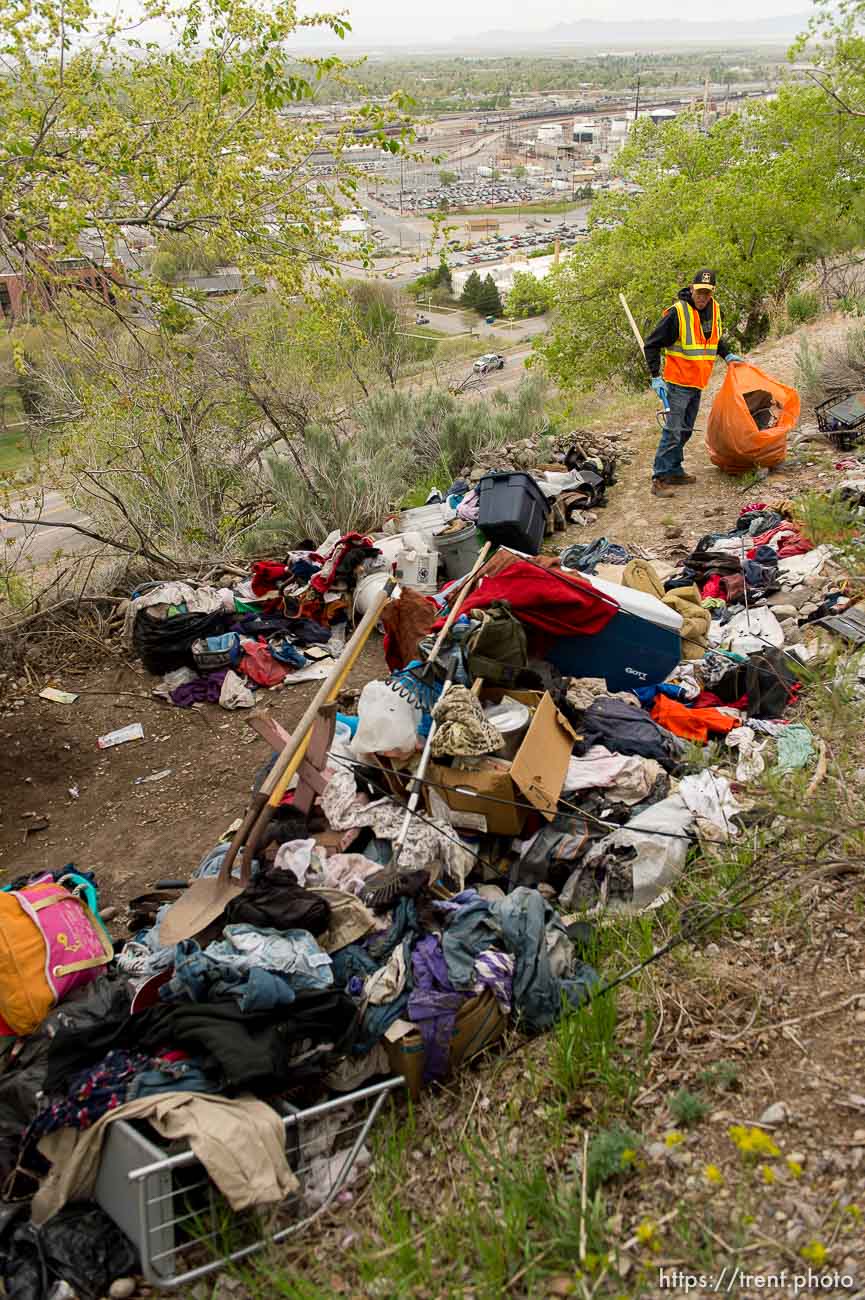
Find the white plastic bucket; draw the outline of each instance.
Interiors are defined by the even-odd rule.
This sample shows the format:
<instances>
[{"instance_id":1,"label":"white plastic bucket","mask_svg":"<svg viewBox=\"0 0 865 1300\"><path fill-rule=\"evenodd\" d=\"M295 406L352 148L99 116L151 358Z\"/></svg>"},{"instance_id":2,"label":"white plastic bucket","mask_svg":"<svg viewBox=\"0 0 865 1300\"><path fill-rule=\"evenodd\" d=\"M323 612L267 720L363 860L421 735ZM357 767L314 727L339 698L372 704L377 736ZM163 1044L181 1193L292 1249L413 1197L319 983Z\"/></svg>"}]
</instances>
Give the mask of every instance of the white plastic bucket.
<instances>
[{"instance_id":1,"label":"white plastic bucket","mask_svg":"<svg viewBox=\"0 0 865 1300\"><path fill-rule=\"evenodd\" d=\"M355 621L367 613L376 601L377 597L383 592L390 576L386 571L378 571L364 577L359 581L355 590L353 605L353 613Z\"/></svg>"}]
</instances>

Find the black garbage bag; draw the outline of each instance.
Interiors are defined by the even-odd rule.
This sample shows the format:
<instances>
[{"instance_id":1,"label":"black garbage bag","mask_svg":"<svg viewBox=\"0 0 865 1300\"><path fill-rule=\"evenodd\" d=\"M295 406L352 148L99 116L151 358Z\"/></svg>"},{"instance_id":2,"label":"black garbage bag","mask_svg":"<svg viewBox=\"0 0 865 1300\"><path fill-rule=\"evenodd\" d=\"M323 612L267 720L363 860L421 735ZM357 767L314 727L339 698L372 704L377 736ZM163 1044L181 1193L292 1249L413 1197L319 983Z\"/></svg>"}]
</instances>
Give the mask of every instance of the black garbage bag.
<instances>
[{"instance_id":1,"label":"black garbage bag","mask_svg":"<svg viewBox=\"0 0 865 1300\"><path fill-rule=\"evenodd\" d=\"M220 635L227 630L232 617L222 610L205 613L180 614L164 619L153 618L145 608L136 615L133 629L133 646L148 672L160 676L182 667L195 668L191 647L193 642L199 638Z\"/></svg>"},{"instance_id":2,"label":"black garbage bag","mask_svg":"<svg viewBox=\"0 0 865 1300\"><path fill-rule=\"evenodd\" d=\"M89 1202L72 1202L40 1227L28 1222L14 1228L1 1266L7 1300L46 1300L52 1286L57 1280L64 1280L74 1289L80 1300L97 1300L106 1293L114 1280L139 1272L139 1263L136 1250L123 1233L97 1204Z\"/></svg>"},{"instance_id":3,"label":"black garbage bag","mask_svg":"<svg viewBox=\"0 0 865 1300\"><path fill-rule=\"evenodd\" d=\"M746 694L748 701L747 712L749 717L761 719L780 719L799 689L799 679L792 662L782 651L770 647L763 651L751 654L746 664L736 665L710 688L726 704L732 704Z\"/></svg>"}]
</instances>

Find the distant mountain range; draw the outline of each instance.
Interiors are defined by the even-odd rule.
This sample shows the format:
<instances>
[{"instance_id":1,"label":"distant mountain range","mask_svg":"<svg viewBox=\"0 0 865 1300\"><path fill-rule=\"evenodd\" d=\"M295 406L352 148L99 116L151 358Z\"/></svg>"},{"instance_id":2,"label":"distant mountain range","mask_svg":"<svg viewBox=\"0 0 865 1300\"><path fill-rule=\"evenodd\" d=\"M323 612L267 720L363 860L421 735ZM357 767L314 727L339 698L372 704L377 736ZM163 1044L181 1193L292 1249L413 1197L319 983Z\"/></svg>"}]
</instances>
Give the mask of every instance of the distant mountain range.
<instances>
[{"instance_id":1,"label":"distant mountain range","mask_svg":"<svg viewBox=\"0 0 865 1300\"><path fill-rule=\"evenodd\" d=\"M467 39L472 46L508 47L519 46L545 47L566 45L624 47L652 45L663 48L673 44L723 43L736 45L748 40L785 42L794 38L806 28L811 14L805 12L761 19L733 21L690 21L650 20L611 22L588 19L560 23L543 30L526 31L496 30L479 33Z\"/></svg>"},{"instance_id":2,"label":"distant mountain range","mask_svg":"<svg viewBox=\"0 0 865 1300\"><path fill-rule=\"evenodd\" d=\"M298 48L329 46L345 53L416 51L444 54L458 51L481 55L486 52L559 50L565 47L584 47L595 51L622 50L650 47L661 50L674 46L718 44L737 47L751 43L784 46L805 30L811 16L809 11L767 18L720 21L682 21L663 18L628 21L603 21L588 19L559 23L547 28L526 31L502 29L450 37L410 37L381 32L371 35L362 22L357 23L355 33L345 45L326 32L310 29L298 43Z\"/></svg>"}]
</instances>

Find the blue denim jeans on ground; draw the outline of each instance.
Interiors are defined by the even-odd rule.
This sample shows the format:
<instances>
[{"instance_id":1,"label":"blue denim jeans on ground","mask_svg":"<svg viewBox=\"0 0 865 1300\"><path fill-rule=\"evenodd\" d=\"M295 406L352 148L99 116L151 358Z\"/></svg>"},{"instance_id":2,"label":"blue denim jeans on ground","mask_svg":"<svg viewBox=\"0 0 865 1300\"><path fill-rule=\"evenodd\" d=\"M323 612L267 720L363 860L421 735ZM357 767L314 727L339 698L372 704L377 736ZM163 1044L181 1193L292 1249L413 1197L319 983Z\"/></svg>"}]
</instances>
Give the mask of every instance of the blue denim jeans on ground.
<instances>
[{"instance_id":1,"label":"blue denim jeans on ground","mask_svg":"<svg viewBox=\"0 0 865 1300\"><path fill-rule=\"evenodd\" d=\"M668 383L667 388L669 407L653 465L653 478L681 475L684 471L683 460L683 448L691 437L699 410L702 390Z\"/></svg>"}]
</instances>

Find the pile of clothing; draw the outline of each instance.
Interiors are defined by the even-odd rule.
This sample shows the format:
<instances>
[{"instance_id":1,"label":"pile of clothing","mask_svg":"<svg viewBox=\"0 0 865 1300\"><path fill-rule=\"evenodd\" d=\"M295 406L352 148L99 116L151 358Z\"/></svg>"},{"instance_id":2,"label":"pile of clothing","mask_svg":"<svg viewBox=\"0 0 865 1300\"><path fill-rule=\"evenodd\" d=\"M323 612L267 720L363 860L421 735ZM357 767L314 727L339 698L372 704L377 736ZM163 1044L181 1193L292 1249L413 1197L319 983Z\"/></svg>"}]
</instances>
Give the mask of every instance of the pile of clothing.
<instances>
[{"instance_id":1,"label":"pile of clothing","mask_svg":"<svg viewBox=\"0 0 865 1300\"><path fill-rule=\"evenodd\" d=\"M789 502L745 504L730 530L706 535L679 564L641 560L608 537L570 548L556 561L540 556L528 561L502 550L487 564L451 632L451 646L463 651L448 706L423 679L424 644L412 660L405 646L392 645L390 690L404 697L403 731L391 751L385 741L375 756L411 775L431 725L436 725L425 785L427 813L471 845L478 858L467 883L481 878L513 890L530 887L564 910L655 906L682 871L695 838L724 841L738 836L749 804L745 787L771 766L783 774L807 767L816 759L815 738L795 714L801 690L802 666L819 654L825 628L840 632L844 617L853 625L855 598L845 591L828 546L815 546L791 517ZM602 632L616 613L615 591L633 588L680 617L680 660L666 678L612 693L603 678L565 677L546 658L563 637L573 646ZM515 718L518 707L529 715L522 749L497 727L502 708ZM693 748L722 744L725 758L711 768L692 770ZM361 697L359 737L370 728ZM564 746L567 760L557 768L552 755ZM508 618L519 627L522 638L506 634ZM364 745L353 745L355 762L364 758Z\"/></svg>"},{"instance_id":2,"label":"pile of clothing","mask_svg":"<svg viewBox=\"0 0 865 1300\"><path fill-rule=\"evenodd\" d=\"M508 1017L525 1033L543 1032L597 990L592 923L604 909L644 910L668 898L695 842L736 840L749 805L747 787L770 766L789 774L814 761L814 738L796 715L801 671L825 625L851 612L852 599L833 578L831 551L811 544L783 503L746 505L729 532L706 535L680 564L651 564L605 538L571 550L567 563L498 550L468 594L436 664L427 662L449 589L431 602L408 590L386 612L389 677L368 683L321 763L312 795L289 789L258 846L251 878L206 930L173 945L160 939L173 894L135 899L133 930L108 967L61 1002L29 1036L0 1038L0 1163L19 1194L32 1196L32 1226L54 1224L70 1200L86 1200L93 1191L106 1132L120 1119L144 1120L165 1140L186 1139L233 1207L278 1203L299 1190L286 1154L280 1109L399 1073L421 1085L446 1079L463 1057L498 1038ZM129 634L154 671L197 673L171 690L208 686L202 654L240 653L227 671L261 686L312 645L327 645L346 614L352 584L381 561L372 540L350 533L318 551L300 548L283 562L257 563L247 583L222 591L171 582L142 593L129 606ZM680 660L665 677L613 692L603 676L563 676L549 657L557 643L604 636L622 605L587 576L597 570L640 593L635 607L660 610L679 630ZM216 875L229 848L223 839L201 861L195 877ZM712 742L722 755L707 767L701 749Z\"/></svg>"},{"instance_id":3,"label":"pile of clothing","mask_svg":"<svg viewBox=\"0 0 865 1300\"><path fill-rule=\"evenodd\" d=\"M352 594L362 577L386 568L384 557L368 536L332 534L319 549L306 542L281 561L255 561L249 576L229 587L210 587L179 581L152 584L134 593L126 610L125 641L140 657L148 671L163 678L154 693L181 708L210 701L231 710L254 706L256 690L322 678L326 672L322 664L341 651L351 613Z\"/></svg>"}]
</instances>

